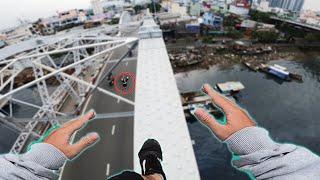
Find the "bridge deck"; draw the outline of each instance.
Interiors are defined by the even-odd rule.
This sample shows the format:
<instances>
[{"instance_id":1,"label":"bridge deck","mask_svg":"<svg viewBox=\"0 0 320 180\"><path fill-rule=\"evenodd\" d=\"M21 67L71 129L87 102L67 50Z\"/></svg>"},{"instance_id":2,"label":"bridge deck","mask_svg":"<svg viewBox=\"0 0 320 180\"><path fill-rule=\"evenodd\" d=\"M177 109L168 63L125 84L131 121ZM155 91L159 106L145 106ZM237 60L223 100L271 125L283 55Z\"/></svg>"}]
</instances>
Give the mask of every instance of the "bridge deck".
<instances>
[{"instance_id":1,"label":"bridge deck","mask_svg":"<svg viewBox=\"0 0 320 180\"><path fill-rule=\"evenodd\" d=\"M152 39L143 39L139 41L137 68L137 76L135 105L134 126L134 154L137 154L145 140L149 138L153 138L158 140L162 146L164 159L163 168L167 175L167 179L186 179L195 180L200 179L195 157L186 121L184 115L175 79L173 73L169 60L165 44L162 38L154 38ZM135 170L139 172L140 169L138 157L134 156Z\"/></svg>"}]
</instances>

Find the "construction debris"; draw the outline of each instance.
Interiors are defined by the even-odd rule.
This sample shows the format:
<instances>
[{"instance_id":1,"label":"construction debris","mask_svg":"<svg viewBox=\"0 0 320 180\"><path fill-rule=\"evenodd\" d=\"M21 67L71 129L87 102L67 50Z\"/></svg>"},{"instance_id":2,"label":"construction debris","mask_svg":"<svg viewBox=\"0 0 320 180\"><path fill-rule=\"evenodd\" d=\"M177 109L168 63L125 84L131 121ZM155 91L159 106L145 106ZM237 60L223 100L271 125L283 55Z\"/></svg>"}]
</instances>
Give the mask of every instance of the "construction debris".
<instances>
[{"instance_id":1,"label":"construction debris","mask_svg":"<svg viewBox=\"0 0 320 180\"><path fill-rule=\"evenodd\" d=\"M170 53L169 56L171 62L174 67L182 67L197 64L203 62L203 59L200 50L195 48L196 47L188 47L185 49L181 49Z\"/></svg>"}]
</instances>

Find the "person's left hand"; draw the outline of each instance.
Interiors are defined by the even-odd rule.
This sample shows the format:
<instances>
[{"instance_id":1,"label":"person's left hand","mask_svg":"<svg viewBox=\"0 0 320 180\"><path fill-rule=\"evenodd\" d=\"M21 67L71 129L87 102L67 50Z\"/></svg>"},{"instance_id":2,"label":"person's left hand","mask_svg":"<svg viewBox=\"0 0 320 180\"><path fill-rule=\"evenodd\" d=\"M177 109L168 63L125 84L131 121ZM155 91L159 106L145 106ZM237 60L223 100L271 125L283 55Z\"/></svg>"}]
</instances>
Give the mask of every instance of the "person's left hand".
<instances>
[{"instance_id":1,"label":"person's left hand","mask_svg":"<svg viewBox=\"0 0 320 180\"><path fill-rule=\"evenodd\" d=\"M95 115L94 111L90 111L85 115L81 117L80 118L66 123L60 128L56 130L47 137L44 141L44 143L47 143L52 145L61 151L70 159L74 158L76 156L88 147L95 143L99 139L99 135L95 132L91 133L84 137L76 143L72 144L70 144L70 139L73 134L78 130L85 126L86 123L92 119Z\"/></svg>"}]
</instances>

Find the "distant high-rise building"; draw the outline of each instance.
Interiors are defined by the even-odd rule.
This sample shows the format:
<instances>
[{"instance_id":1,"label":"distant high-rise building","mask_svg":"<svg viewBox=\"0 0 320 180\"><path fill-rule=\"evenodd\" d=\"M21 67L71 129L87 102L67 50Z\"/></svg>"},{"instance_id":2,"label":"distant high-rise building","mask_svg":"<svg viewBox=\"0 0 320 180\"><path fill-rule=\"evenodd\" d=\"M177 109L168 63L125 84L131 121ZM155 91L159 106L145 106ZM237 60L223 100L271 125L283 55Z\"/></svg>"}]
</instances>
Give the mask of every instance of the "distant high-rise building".
<instances>
[{"instance_id":1,"label":"distant high-rise building","mask_svg":"<svg viewBox=\"0 0 320 180\"><path fill-rule=\"evenodd\" d=\"M301 1L297 1L293 7L293 9L297 11L301 11L301 10L303 6L305 1L303 0L299 0Z\"/></svg>"},{"instance_id":2,"label":"distant high-rise building","mask_svg":"<svg viewBox=\"0 0 320 180\"><path fill-rule=\"evenodd\" d=\"M257 9L264 12L269 12L270 10L269 5L269 1L267 0L260 0L258 1L257 2Z\"/></svg>"},{"instance_id":3,"label":"distant high-rise building","mask_svg":"<svg viewBox=\"0 0 320 180\"><path fill-rule=\"evenodd\" d=\"M94 15L98 15L103 14L103 9L102 2L99 0L91 0L91 4L93 9Z\"/></svg>"},{"instance_id":4,"label":"distant high-rise building","mask_svg":"<svg viewBox=\"0 0 320 180\"><path fill-rule=\"evenodd\" d=\"M276 7L287 10L294 11L301 11L302 8L304 4L305 0L269 0L270 4L270 7Z\"/></svg>"}]
</instances>

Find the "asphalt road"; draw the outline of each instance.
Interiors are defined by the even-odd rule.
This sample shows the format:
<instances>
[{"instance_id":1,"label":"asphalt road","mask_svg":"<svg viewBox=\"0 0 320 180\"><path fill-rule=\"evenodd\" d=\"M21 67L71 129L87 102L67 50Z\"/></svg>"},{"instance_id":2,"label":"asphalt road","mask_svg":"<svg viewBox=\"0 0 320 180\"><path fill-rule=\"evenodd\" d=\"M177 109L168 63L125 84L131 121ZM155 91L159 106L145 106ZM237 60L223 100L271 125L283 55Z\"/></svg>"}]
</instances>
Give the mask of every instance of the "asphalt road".
<instances>
[{"instance_id":1,"label":"asphalt road","mask_svg":"<svg viewBox=\"0 0 320 180\"><path fill-rule=\"evenodd\" d=\"M88 149L82 154L72 161L68 162L63 170L61 180L101 180L127 169L133 169L133 116L129 117L122 117L101 119L92 121L83 129L76 134L75 141L88 133L93 131L98 132L101 138L99 142L94 146ZM135 111L133 106L101 93L96 90L89 99L86 110L94 109L99 114ZM113 74L115 75L124 72L130 72L135 74L136 70L136 60L134 61L124 61L117 67ZM125 52L126 48L122 48L115 51L111 59L116 59L121 57L121 54ZM115 92L113 87L110 88L106 79L99 87ZM122 96L134 101L134 92L131 94ZM111 67L113 63L109 63L106 69L107 70Z\"/></svg>"}]
</instances>

